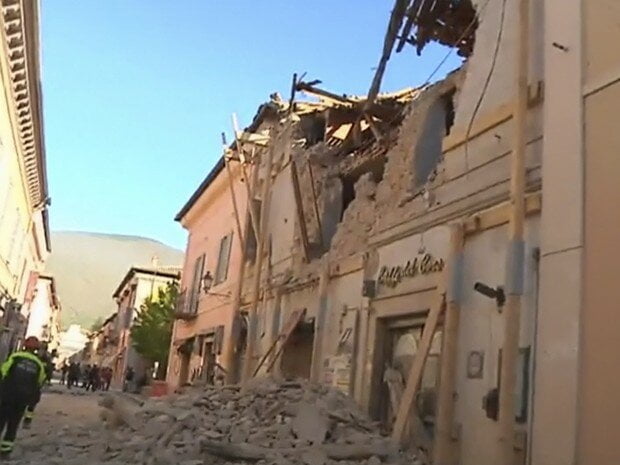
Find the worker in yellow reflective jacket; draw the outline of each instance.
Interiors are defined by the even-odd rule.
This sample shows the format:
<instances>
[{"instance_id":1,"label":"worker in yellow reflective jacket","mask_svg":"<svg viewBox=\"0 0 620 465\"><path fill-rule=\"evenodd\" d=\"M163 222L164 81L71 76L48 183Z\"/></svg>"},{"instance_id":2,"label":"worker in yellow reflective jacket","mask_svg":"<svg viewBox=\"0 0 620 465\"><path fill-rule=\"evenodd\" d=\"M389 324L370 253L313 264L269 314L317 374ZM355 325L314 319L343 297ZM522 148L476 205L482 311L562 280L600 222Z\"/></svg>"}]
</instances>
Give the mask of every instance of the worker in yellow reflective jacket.
<instances>
[{"instance_id":1,"label":"worker in yellow reflective jacket","mask_svg":"<svg viewBox=\"0 0 620 465\"><path fill-rule=\"evenodd\" d=\"M18 429L27 406L39 398L42 387L46 379L46 371L43 362L34 354L41 344L36 337L28 337L24 343L24 350L13 353L0 368L1 381L0 388L0 434L5 433L0 443L0 458L7 458L11 454Z\"/></svg>"}]
</instances>

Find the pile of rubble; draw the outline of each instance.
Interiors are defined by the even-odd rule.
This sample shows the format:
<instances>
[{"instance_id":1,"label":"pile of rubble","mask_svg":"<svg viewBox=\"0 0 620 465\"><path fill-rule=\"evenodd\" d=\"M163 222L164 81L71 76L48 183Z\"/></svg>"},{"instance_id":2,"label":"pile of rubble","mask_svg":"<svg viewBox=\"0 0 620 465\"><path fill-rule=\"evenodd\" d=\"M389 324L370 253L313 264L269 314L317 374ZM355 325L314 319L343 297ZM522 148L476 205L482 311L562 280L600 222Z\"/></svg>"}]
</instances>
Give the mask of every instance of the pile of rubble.
<instances>
[{"instance_id":1,"label":"pile of rubble","mask_svg":"<svg viewBox=\"0 0 620 465\"><path fill-rule=\"evenodd\" d=\"M243 392L236 386L194 388L189 391L164 398L150 399L119 393L105 393L99 396L101 421L76 426L63 410L45 426L38 420L39 432L33 435L22 432L11 464L18 465L46 464L51 465L218 465L250 464L261 465L342 465L419 464L415 457L399 450L390 440L379 433L378 427L359 411L352 400L341 392L303 382L276 382L265 379L256 381ZM72 396L67 396L66 402L72 403ZM79 405L93 405L88 402Z\"/></svg>"},{"instance_id":2,"label":"pile of rubble","mask_svg":"<svg viewBox=\"0 0 620 465\"><path fill-rule=\"evenodd\" d=\"M134 463L158 465L179 464L185 465L254 463L259 464L302 464L306 465L351 464L413 464L415 459L400 452L389 439L381 436L376 426L358 411L352 400L340 392L325 387L296 382L276 383L270 380L261 380L243 392L236 386L201 389L161 400L152 399L144 402L125 396L113 395L102 398L103 414L112 439L104 454L105 463Z\"/></svg>"}]
</instances>

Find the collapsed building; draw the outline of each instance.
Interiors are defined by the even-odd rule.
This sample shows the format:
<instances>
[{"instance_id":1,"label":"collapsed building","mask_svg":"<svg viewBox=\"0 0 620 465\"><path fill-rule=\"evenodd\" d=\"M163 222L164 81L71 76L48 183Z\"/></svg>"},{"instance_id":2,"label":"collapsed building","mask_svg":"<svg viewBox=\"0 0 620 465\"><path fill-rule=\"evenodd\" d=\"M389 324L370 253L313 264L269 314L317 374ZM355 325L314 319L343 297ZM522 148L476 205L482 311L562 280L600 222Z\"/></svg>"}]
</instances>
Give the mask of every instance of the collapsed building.
<instances>
[{"instance_id":1,"label":"collapsed building","mask_svg":"<svg viewBox=\"0 0 620 465\"><path fill-rule=\"evenodd\" d=\"M584 140L588 121L582 112L585 100L618 84L594 81L587 96L581 91L582 63L567 44L545 41L543 31L553 31L581 52L580 27L567 33L540 1L529 6L530 28L524 28L517 1L473 2L473 17L463 6L464 21L445 20L454 10L435 11L433 26L420 27L422 11L409 8L433 2L396 2L380 68L384 67L398 36L420 48L431 39L455 47L468 58L465 65L438 82L390 94L378 94L375 84L365 97L339 96L295 79L293 89L317 97L312 101L285 101L276 95L260 108L251 126L242 131L177 218L191 231L183 285L192 297L180 305L167 381L177 387L212 364L231 382L267 374L288 378L305 378L340 388L402 441L436 463L491 464L510 462L551 464L570 463L575 453L597 455L600 436L576 434L579 417L599 428L612 423L596 400L596 386L580 381L590 411L582 411L578 401L581 365L600 377L604 373L580 356L580 325L599 328L606 312L582 311L584 229L615 228L601 216L584 216ZM218 272L192 251L197 241L209 242ZM237 233L226 241L209 237L209 228L223 222ZM605 102L597 102L587 117L599 122ZM205 237L192 236L192 225L201 222ZM521 224L515 227L515 204L521 204ZM612 178L596 170L608 190ZM523 164L515 166L514 153L520 150ZM596 256L601 265L609 268L608 257ZM513 407L514 415L501 410L501 405ZM500 389L502 378L514 389ZM419 25L412 36L410 20ZM207 269L215 270L217 287ZM520 311L513 312L516 295ZM525 67L521 45L526 44ZM209 382L218 380L211 369ZM514 344L514 355L504 355ZM607 20L591 12L598 22ZM220 270L225 256L226 272Z\"/></svg>"}]
</instances>

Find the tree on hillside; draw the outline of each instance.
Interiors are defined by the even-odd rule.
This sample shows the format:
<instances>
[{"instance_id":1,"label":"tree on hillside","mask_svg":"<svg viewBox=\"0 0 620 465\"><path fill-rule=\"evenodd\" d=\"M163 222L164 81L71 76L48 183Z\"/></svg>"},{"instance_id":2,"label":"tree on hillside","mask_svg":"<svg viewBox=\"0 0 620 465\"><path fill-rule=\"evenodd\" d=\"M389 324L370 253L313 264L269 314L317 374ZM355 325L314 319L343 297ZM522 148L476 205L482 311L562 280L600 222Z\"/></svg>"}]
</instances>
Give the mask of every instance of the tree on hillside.
<instances>
[{"instance_id":1,"label":"tree on hillside","mask_svg":"<svg viewBox=\"0 0 620 465\"><path fill-rule=\"evenodd\" d=\"M138 311L131 330L132 343L137 352L152 363L158 362L157 378L161 379L165 376L174 319L174 310L179 292L177 282L171 282L158 290L157 296L146 299Z\"/></svg>"}]
</instances>

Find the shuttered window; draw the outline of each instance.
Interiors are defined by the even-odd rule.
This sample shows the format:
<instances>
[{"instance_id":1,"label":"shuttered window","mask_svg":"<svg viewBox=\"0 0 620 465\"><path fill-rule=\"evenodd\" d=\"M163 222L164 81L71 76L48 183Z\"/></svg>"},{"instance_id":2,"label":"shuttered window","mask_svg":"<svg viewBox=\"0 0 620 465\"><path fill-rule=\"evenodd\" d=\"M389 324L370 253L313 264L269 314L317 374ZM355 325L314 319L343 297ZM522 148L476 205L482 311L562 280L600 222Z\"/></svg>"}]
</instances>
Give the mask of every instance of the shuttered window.
<instances>
[{"instance_id":1,"label":"shuttered window","mask_svg":"<svg viewBox=\"0 0 620 465\"><path fill-rule=\"evenodd\" d=\"M231 248L233 234L232 232L221 239L217 266L215 275L214 279L214 283L217 284L224 282L227 278Z\"/></svg>"},{"instance_id":2,"label":"shuttered window","mask_svg":"<svg viewBox=\"0 0 620 465\"><path fill-rule=\"evenodd\" d=\"M188 309L190 313L197 313L198 307L200 290L204 267L205 257L204 253L197 258L195 262L194 271L192 282L190 298L189 303L189 309Z\"/></svg>"}]
</instances>

